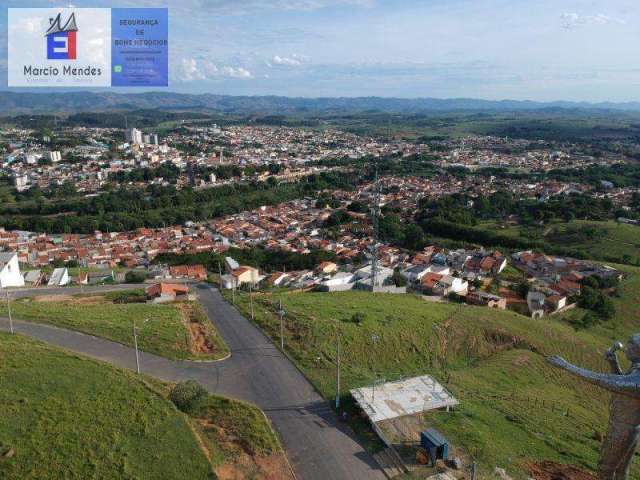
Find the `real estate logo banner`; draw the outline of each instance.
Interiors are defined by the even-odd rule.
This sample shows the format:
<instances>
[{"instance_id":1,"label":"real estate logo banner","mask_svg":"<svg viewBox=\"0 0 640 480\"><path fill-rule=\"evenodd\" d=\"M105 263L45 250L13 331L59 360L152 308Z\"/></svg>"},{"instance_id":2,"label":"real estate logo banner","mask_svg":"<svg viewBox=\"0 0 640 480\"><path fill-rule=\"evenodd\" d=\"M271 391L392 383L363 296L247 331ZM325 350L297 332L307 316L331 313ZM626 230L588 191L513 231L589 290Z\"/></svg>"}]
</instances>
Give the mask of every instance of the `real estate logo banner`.
<instances>
[{"instance_id":1,"label":"real estate logo banner","mask_svg":"<svg viewBox=\"0 0 640 480\"><path fill-rule=\"evenodd\" d=\"M155 87L168 85L168 10L163 8L8 8L8 87L77 87L142 86Z\"/></svg>"}]
</instances>

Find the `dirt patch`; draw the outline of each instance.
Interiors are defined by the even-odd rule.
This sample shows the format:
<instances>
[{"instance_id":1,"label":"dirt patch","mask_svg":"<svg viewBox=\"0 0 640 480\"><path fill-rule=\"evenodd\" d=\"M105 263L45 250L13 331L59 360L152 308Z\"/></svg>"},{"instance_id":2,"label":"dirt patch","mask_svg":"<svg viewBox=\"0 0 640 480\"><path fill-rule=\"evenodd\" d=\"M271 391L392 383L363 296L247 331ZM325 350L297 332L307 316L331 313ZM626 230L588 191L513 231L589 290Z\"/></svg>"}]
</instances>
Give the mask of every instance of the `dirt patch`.
<instances>
[{"instance_id":1,"label":"dirt patch","mask_svg":"<svg viewBox=\"0 0 640 480\"><path fill-rule=\"evenodd\" d=\"M226 463L216 468L215 472L220 480L245 480L248 478L259 480L293 480L294 478L283 454L274 454L266 456L251 457L247 455L242 455L232 462Z\"/></svg>"},{"instance_id":2,"label":"dirt patch","mask_svg":"<svg viewBox=\"0 0 640 480\"><path fill-rule=\"evenodd\" d=\"M484 332L486 341L492 346L495 352L498 352L515 349L528 350L537 353L537 349L527 341L520 337L508 334L507 332L498 330L488 330Z\"/></svg>"},{"instance_id":3,"label":"dirt patch","mask_svg":"<svg viewBox=\"0 0 640 480\"><path fill-rule=\"evenodd\" d=\"M105 297L98 295L96 296L88 296L74 297L71 303L78 305L93 305L105 303Z\"/></svg>"},{"instance_id":4,"label":"dirt patch","mask_svg":"<svg viewBox=\"0 0 640 480\"><path fill-rule=\"evenodd\" d=\"M189 333L189 348L191 353L196 354L210 354L215 352L215 346L212 341L210 332L204 324L199 320L197 311L194 306L184 303L176 303L175 306L181 314L184 323Z\"/></svg>"},{"instance_id":5,"label":"dirt patch","mask_svg":"<svg viewBox=\"0 0 640 480\"><path fill-rule=\"evenodd\" d=\"M530 361L530 359L528 355L524 354L520 355L513 360L513 365L516 366L520 367L522 366L529 365Z\"/></svg>"},{"instance_id":6,"label":"dirt patch","mask_svg":"<svg viewBox=\"0 0 640 480\"><path fill-rule=\"evenodd\" d=\"M62 302L73 305L95 305L105 303L105 297L101 295L80 296L64 295L42 295L33 297L33 301L38 302L53 302L60 303Z\"/></svg>"},{"instance_id":7,"label":"dirt patch","mask_svg":"<svg viewBox=\"0 0 640 480\"><path fill-rule=\"evenodd\" d=\"M191 339L190 344L190 349L192 353L201 354L208 354L213 352L215 347L208 336L208 333L203 325L197 322L188 322L188 327Z\"/></svg>"},{"instance_id":8,"label":"dirt patch","mask_svg":"<svg viewBox=\"0 0 640 480\"><path fill-rule=\"evenodd\" d=\"M255 455L251 454L241 440L223 428L206 419L201 418L196 420L203 431L210 435L215 431L216 442L219 448L226 453L226 458L232 459L215 468L215 473L220 480L243 480L250 478L257 480L295 480L284 453L276 453L269 455Z\"/></svg>"},{"instance_id":9,"label":"dirt patch","mask_svg":"<svg viewBox=\"0 0 640 480\"><path fill-rule=\"evenodd\" d=\"M33 297L33 301L38 302L69 302L75 299L70 295L42 295Z\"/></svg>"},{"instance_id":10,"label":"dirt patch","mask_svg":"<svg viewBox=\"0 0 640 480\"><path fill-rule=\"evenodd\" d=\"M550 461L544 461L539 463L529 465L529 469L530 473L535 480L597 480L597 477L592 473L574 466L560 464Z\"/></svg>"}]
</instances>

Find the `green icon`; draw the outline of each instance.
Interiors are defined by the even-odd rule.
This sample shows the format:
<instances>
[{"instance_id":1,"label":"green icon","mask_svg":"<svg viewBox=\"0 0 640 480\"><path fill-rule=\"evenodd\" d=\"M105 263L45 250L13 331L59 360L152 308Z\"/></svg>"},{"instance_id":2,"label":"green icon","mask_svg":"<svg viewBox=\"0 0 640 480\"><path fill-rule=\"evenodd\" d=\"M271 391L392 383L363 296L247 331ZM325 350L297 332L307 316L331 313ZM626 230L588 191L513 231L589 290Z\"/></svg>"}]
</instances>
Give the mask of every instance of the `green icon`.
<instances>
[{"instance_id":1,"label":"green icon","mask_svg":"<svg viewBox=\"0 0 640 480\"><path fill-rule=\"evenodd\" d=\"M114 72L117 73L121 73L122 71L122 66L120 65L115 65L114 68Z\"/></svg>"}]
</instances>

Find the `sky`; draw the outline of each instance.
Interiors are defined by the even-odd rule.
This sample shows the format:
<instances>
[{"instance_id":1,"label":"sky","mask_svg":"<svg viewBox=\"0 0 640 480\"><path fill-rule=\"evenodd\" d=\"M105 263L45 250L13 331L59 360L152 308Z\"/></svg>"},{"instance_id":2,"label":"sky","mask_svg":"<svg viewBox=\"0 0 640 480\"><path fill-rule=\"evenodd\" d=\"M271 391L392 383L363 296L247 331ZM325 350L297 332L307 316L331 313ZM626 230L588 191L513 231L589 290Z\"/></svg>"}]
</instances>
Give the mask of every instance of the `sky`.
<instances>
[{"instance_id":1,"label":"sky","mask_svg":"<svg viewBox=\"0 0 640 480\"><path fill-rule=\"evenodd\" d=\"M357 97L361 96L507 99L547 101L640 101L640 2L628 0L185 0L146 0L110 2L98 0L75 0L74 7L168 6L170 18L170 91L240 95L273 95L309 97ZM0 34L6 37L7 7L63 7L71 4L49 0L0 0ZM7 39L0 39L0 89L6 89Z\"/></svg>"}]
</instances>

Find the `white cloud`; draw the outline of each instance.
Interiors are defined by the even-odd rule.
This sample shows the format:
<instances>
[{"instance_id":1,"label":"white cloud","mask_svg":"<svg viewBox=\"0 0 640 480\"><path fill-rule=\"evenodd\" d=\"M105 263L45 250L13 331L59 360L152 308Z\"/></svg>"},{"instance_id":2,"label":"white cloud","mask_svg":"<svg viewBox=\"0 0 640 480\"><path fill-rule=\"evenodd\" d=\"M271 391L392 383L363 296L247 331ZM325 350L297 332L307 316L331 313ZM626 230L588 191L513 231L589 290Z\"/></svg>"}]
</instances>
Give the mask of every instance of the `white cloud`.
<instances>
[{"instance_id":1,"label":"white cloud","mask_svg":"<svg viewBox=\"0 0 640 480\"><path fill-rule=\"evenodd\" d=\"M275 55L268 64L270 66L283 66L296 67L302 65L308 61L308 57L296 54L291 54L293 55L285 56Z\"/></svg>"},{"instance_id":2,"label":"white cloud","mask_svg":"<svg viewBox=\"0 0 640 480\"><path fill-rule=\"evenodd\" d=\"M188 8L194 7L202 11L206 11L224 15L241 15L254 14L259 12L268 10L285 11L313 11L333 7L355 6L356 7L372 7L376 5L376 0L205 0L178 0L169 2L169 7Z\"/></svg>"},{"instance_id":3,"label":"white cloud","mask_svg":"<svg viewBox=\"0 0 640 480\"><path fill-rule=\"evenodd\" d=\"M251 72L244 68L240 67L235 67L226 66L221 69L222 76L233 78L252 78Z\"/></svg>"},{"instance_id":4,"label":"white cloud","mask_svg":"<svg viewBox=\"0 0 640 480\"><path fill-rule=\"evenodd\" d=\"M610 24L619 25L623 25L627 23L624 20L604 14L588 15L583 15L576 13L563 13L560 17L562 27L566 29L573 29L581 26L596 25L606 25Z\"/></svg>"},{"instance_id":5,"label":"white cloud","mask_svg":"<svg viewBox=\"0 0 640 480\"><path fill-rule=\"evenodd\" d=\"M172 70L173 79L177 81L186 83L196 81L226 78L248 79L253 78L252 72L242 67L225 66L219 67L214 63L206 59L198 59L190 57L188 58L182 58L178 65L174 66Z\"/></svg>"}]
</instances>

